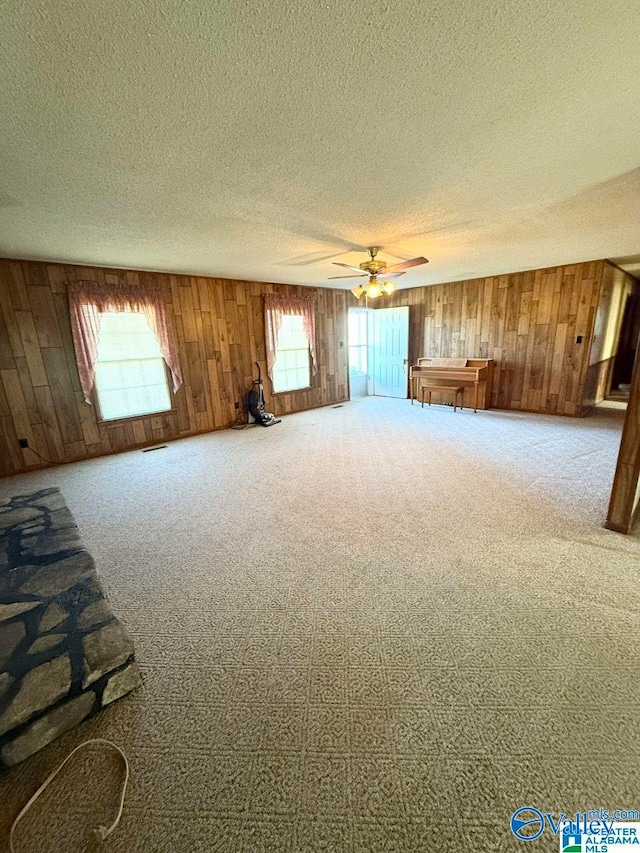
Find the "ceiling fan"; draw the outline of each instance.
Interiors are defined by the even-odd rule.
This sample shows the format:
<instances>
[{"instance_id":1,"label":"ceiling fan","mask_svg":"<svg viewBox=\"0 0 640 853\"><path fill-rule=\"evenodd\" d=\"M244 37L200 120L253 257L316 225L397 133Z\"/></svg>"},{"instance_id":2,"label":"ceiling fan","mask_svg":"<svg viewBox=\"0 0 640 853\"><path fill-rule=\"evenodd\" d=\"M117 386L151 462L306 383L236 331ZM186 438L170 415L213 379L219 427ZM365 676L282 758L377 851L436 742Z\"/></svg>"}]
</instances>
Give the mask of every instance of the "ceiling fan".
<instances>
[{"instance_id":1,"label":"ceiling fan","mask_svg":"<svg viewBox=\"0 0 640 853\"><path fill-rule=\"evenodd\" d=\"M423 257L418 257L387 267L386 261L376 260L380 247L368 247L369 260L362 263L357 267L338 262L333 262L334 264L354 271L351 275L334 276L330 279L338 279L360 277L368 277L368 282L364 284L359 284L351 290L358 299L363 295L368 298L378 298L382 293L391 294L396 288L395 281L378 281L378 277L388 278L386 277L396 278L404 274L406 270L412 267L428 263L427 259Z\"/></svg>"}]
</instances>

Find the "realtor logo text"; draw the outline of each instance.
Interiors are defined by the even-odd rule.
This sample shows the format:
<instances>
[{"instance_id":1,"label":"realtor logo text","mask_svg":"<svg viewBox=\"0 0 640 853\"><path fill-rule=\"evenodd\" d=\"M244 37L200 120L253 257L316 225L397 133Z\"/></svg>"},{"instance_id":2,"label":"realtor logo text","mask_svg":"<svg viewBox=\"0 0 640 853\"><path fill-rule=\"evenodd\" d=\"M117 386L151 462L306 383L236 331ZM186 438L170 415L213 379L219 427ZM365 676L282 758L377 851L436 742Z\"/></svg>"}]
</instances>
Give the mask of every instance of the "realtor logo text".
<instances>
[{"instance_id":1,"label":"realtor logo text","mask_svg":"<svg viewBox=\"0 0 640 853\"><path fill-rule=\"evenodd\" d=\"M567 840L571 836L574 840L582 836L592 838L596 836L612 838L616 833L615 823L621 821L638 821L640 817L639 811L634 809L620 809L612 810L601 808L568 815L564 813L543 813L534 806L524 806L516 810L511 816L510 827L516 838L523 841L535 841L547 830L557 837L560 832ZM577 851L583 849L574 842L572 845L563 846L564 851ZM626 841L632 844L640 844L640 840L636 837L634 841Z\"/></svg>"}]
</instances>

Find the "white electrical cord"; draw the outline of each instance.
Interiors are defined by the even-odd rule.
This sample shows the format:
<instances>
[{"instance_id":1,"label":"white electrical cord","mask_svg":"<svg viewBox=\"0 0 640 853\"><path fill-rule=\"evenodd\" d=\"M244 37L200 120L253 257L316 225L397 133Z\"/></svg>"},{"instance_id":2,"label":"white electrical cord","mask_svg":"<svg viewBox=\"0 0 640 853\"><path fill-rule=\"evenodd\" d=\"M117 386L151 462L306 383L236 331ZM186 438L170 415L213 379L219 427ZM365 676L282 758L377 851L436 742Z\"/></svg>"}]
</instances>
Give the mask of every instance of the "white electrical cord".
<instances>
[{"instance_id":1,"label":"white electrical cord","mask_svg":"<svg viewBox=\"0 0 640 853\"><path fill-rule=\"evenodd\" d=\"M124 764L125 772L121 792L118 812L114 821L109 827L99 826L94 830L94 834L99 844L103 841L115 830L119 823L123 812L125 795L129 777L129 764L125 753L115 744L110 741L98 738L85 741L74 749L44 782L22 809L13 822L9 836L9 853L15 853L13 841L14 833L17 825L40 795L72 757L81 749L91 744L98 744L115 749L119 754Z\"/></svg>"}]
</instances>

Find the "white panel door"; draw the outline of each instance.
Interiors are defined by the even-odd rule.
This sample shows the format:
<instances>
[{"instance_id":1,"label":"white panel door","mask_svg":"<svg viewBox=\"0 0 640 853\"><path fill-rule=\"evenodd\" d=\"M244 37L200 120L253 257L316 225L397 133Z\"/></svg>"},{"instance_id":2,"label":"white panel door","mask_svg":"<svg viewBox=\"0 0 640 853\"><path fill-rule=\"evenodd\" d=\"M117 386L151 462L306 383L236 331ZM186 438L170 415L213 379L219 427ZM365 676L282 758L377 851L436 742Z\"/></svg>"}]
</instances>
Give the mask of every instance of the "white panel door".
<instances>
[{"instance_id":1,"label":"white panel door","mask_svg":"<svg viewBox=\"0 0 640 853\"><path fill-rule=\"evenodd\" d=\"M407 398L408 394L408 346L409 324L409 306L395 308L379 309L373 311L373 344L372 348L373 364L373 391L374 395Z\"/></svg>"}]
</instances>

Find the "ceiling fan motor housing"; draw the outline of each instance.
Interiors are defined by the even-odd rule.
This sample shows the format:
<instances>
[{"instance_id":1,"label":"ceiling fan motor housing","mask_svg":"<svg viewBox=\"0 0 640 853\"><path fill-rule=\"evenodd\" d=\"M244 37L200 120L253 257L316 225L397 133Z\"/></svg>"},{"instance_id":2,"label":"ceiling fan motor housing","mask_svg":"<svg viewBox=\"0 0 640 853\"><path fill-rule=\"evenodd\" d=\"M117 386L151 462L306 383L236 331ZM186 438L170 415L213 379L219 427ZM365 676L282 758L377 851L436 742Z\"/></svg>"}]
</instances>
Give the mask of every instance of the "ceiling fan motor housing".
<instances>
[{"instance_id":1,"label":"ceiling fan motor housing","mask_svg":"<svg viewBox=\"0 0 640 853\"><path fill-rule=\"evenodd\" d=\"M359 265L361 269L369 272L370 274L375 275L384 270L387 266L386 262L382 261L376 261L372 259Z\"/></svg>"},{"instance_id":2,"label":"ceiling fan motor housing","mask_svg":"<svg viewBox=\"0 0 640 853\"><path fill-rule=\"evenodd\" d=\"M386 268L387 264L383 261L376 261L375 259L380 247L371 247L367 250L370 257L368 261L364 262L359 265L361 269L368 272L370 275L374 276Z\"/></svg>"}]
</instances>

